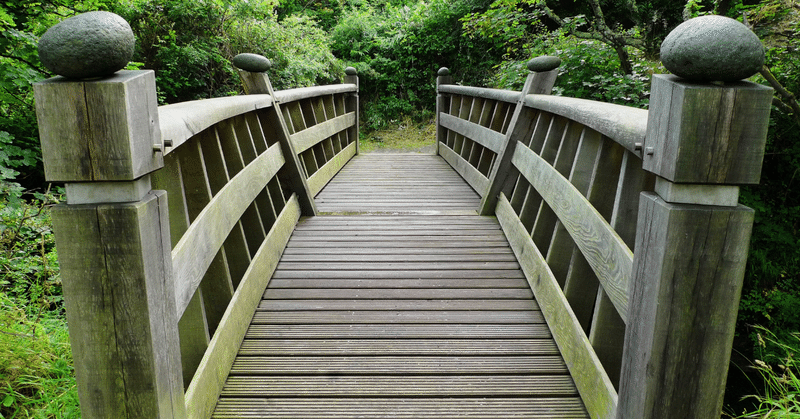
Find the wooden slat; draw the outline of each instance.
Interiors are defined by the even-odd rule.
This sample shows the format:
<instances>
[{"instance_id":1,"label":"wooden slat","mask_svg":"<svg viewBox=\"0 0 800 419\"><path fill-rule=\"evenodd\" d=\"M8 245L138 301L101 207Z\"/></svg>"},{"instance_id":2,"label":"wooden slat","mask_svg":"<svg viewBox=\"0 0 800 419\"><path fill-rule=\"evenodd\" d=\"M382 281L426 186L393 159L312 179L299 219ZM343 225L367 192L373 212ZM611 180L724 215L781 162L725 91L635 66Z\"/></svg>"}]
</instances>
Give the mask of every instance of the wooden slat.
<instances>
[{"instance_id":1,"label":"wooden slat","mask_svg":"<svg viewBox=\"0 0 800 419\"><path fill-rule=\"evenodd\" d=\"M327 398L321 404L319 399L281 398L232 398L221 400L213 417L217 419L232 418L242 419L247 418L350 418L359 416L373 418L419 418L424 417L445 419L468 418L494 419L503 417L552 419L561 418L586 418L580 398L501 398L490 400L483 398L442 398L420 399L386 398L360 399L356 409L352 399L348 398L341 399Z\"/></svg>"},{"instance_id":2,"label":"wooden slat","mask_svg":"<svg viewBox=\"0 0 800 419\"><path fill-rule=\"evenodd\" d=\"M453 355L461 356L480 355L559 355L558 348L552 339L526 339L522 338L502 339L479 339L475 338L465 339L446 339L442 338L412 339L293 339L249 339L245 338L240 349L240 355L245 356L259 355L264 356L281 355L279 356L310 355L329 356L382 355L386 356L393 355L436 355L440 356Z\"/></svg>"},{"instance_id":3,"label":"wooden slat","mask_svg":"<svg viewBox=\"0 0 800 419\"><path fill-rule=\"evenodd\" d=\"M279 147L273 146L227 184L212 200L193 222L172 251L173 266L176 289L176 305L180 316L183 312L199 284L203 274L215 256L218 250L241 215L283 164L283 160Z\"/></svg>"},{"instance_id":4,"label":"wooden slat","mask_svg":"<svg viewBox=\"0 0 800 419\"><path fill-rule=\"evenodd\" d=\"M221 321L217 332L213 337L196 373L186 392L186 405L188 418L205 418L210 417L223 386L226 375L234 361L235 355L247 329L248 322L259 300L259 294L265 288L300 214L300 210L296 195L292 196L265 240L244 277Z\"/></svg>"},{"instance_id":5,"label":"wooden slat","mask_svg":"<svg viewBox=\"0 0 800 419\"><path fill-rule=\"evenodd\" d=\"M459 134L469 138L496 153L500 150L505 139L503 134L467 120L463 120L448 114L440 114L440 124L445 127L458 133Z\"/></svg>"},{"instance_id":6,"label":"wooden slat","mask_svg":"<svg viewBox=\"0 0 800 419\"><path fill-rule=\"evenodd\" d=\"M631 251L602 217L580 193L571 184L540 157L525 147L517 147L512 162L526 178L537 189L544 199L556 213L599 278L606 292L614 303L623 320L627 319L628 289L632 267L633 255Z\"/></svg>"},{"instance_id":7,"label":"wooden slat","mask_svg":"<svg viewBox=\"0 0 800 419\"><path fill-rule=\"evenodd\" d=\"M316 311L312 313L294 312L256 311L252 320L252 324L311 324L334 323L361 324L405 324L409 323L418 324L434 323L455 324L525 324L544 323L541 313L535 310L525 311L491 310L477 311L468 310L460 311L346 311ZM272 283L270 289L274 288Z\"/></svg>"},{"instance_id":8,"label":"wooden slat","mask_svg":"<svg viewBox=\"0 0 800 419\"><path fill-rule=\"evenodd\" d=\"M296 132L290 136L296 151L299 154L307 150L322 141L338 133L347 129L355 123L355 114L351 112L312 126L304 130Z\"/></svg>"},{"instance_id":9,"label":"wooden slat","mask_svg":"<svg viewBox=\"0 0 800 419\"><path fill-rule=\"evenodd\" d=\"M356 147L355 142L349 145L311 176L308 180L309 188L312 195L316 196L328 183L352 158L356 152Z\"/></svg>"},{"instance_id":10,"label":"wooden slat","mask_svg":"<svg viewBox=\"0 0 800 419\"><path fill-rule=\"evenodd\" d=\"M458 397L481 396L490 393L500 396L528 396L533 393L543 396L577 396L577 391L569 376L523 376L485 375L471 376L456 375L441 377L434 382L428 377L355 377L351 376L337 377L307 377L283 376L266 378L230 377L221 395L228 397L324 397L336 396L353 397L423 396L428 397Z\"/></svg>"},{"instance_id":11,"label":"wooden slat","mask_svg":"<svg viewBox=\"0 0 800 419\"><path fill-rule=\"evenodd\" d=\"M509 242L519 256L521 264L537 299L543 301L543 312L589 413L593 417L609 418L614 416L617 405L617 393L592 348L578 321L575 317L559 286L541 254L513 210L505 195L501 194L496 211L497 217L509 237Z\"/></svg>"},{"instance_id":12,"label":"wooden slat","mask_svg":"<svg viewBox=\"0 0 800 419\"><path fill-rule=\"evenodd\" d=\"M488 178L462 158L451 149L445 145L441 145L439 149L440 154L470 185L479 195L483 196L486 192L489 182Z\"/></svg>"}]
</instances>

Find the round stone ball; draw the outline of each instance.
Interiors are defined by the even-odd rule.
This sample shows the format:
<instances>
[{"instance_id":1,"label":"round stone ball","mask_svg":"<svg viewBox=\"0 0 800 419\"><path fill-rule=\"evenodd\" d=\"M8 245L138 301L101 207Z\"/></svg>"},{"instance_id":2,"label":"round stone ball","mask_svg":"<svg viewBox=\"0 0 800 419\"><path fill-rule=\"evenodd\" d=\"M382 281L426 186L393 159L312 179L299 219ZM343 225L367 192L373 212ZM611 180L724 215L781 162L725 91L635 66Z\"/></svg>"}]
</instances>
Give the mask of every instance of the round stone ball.
<instances>
[{"instance_id":1,"label":"round stone ball","mask_svg":"<svg viewBox=\"0 0 800 419\"><path fill-rule=\"evenodd\" d=\"M660 53L663 64L672 73L687 80L704 82L717 81L729 82L742 80L759 72L765 61L765 53L762 43L756 35L743 24L733 19L721 16L709 15L688 20L677 27L666 37L662 44Z\"/></svg>"},{"instance_id":2,"label":"round stone ball","mask_svg":"<svg viewBox=\"0 0 800 419\"><path fill-rule=\"evenodd\" d=\"M527 68L532 72L545 72L550 71L559 67L561 63L561 59L559 57L551 56L540 56L527 61Z\"/></svg>"},{"instance_id":3,"label":"round stone ball","mask_svg":"<svg viewBox=\"0 0 800 419\"><path fill-rule=\"evenodd\" d=\"M442 67L438 70L437 75L440 76L449 76L450 74L450 70L446 67Z\"/></svg>"},{"instance_id":4,"label":"round stone ball","mask_svg":"<svg viewBox=\"0 0 800 419\"><path fill-rule=\"evenodd\" d=\"M132 57L134 50L135 38L130 26L122 17L113 13L102 11L83 13L66 19L47 30L39 42L39 57L43 65L53 73L69 78L80 79L101 77L112 74L126 66Z\"/></svg>"},{"instance_id":5,"label":"round stone ball","mask_svg":"<svg viewBox=\"0 0 800 419\"><path fill-rule=\"evenodd\" d=\"M355 76L358 74L356 68L352 67L349 67L345 68L345 74L349 76Z\"/></svg>"},{"instance_id":6,"label":"round stone ball","mask_svg":"<svg viewBox=\"0 0 800 419\"><path fill-rule=\"evenodd\" d=\"M254 73L259 72L257 73L265 72L271 68L271 61L262 55L250 53L242 53L235 56L232 61L235 66L239 69Z\"/></svg>"}]
</instances>

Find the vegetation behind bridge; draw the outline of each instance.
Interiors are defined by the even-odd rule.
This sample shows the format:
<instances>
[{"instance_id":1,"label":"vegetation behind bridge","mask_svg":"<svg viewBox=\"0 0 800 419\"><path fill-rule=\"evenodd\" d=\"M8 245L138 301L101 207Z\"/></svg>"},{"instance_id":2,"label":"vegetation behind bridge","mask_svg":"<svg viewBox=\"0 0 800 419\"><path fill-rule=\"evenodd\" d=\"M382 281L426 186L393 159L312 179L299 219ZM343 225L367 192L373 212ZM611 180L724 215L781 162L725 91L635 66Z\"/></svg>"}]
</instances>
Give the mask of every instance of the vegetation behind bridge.
<instances>
[{"instance_id":1,"label":"vegetation behind bridge","mask_svg":"<svg viewBox=\"0 0 800 419\"><path fill-rule=\"evenodd\" d=\"M252 0L7 0L0 3L0 417L74 417L74 384L69 384L69 359L56 257L45 205L58 198L58 185L49 190L43 178L31 84L52 75L38 62L36 43L46 29L66 17L88 10L110 10L128 19L138 40L134 60L129 67L156 70L159 102L166 103L241 93L238 78L229 60L240 52L260 53L274 61L270 76L276 89L337 82L346 66L357 68L361 82L362 130L366 131L429 123L434 116L436 70L449 67L457 83L515 89L522 87L527 59L539 55L557 55L564 61L554 93L641 107L648 106L650 74L664 71L656 59L662 37L686 18L712 12L746 21L766 44L768 69L752 80L775 87L776 91L761 186L742 188L742 202L758 211L740 311L734 360L744 370L752 359L767 361L767 365L786 365L786 353L800 350L797 334L800 329L800 193L800 109L793 97L800 89L800 6L793 0L593 0L578 2L531 0ZM757 390L733 383L728 393L745 394ZM34 353L42 354L35 363L27 362Z\"/></svg>"}]
</instances>

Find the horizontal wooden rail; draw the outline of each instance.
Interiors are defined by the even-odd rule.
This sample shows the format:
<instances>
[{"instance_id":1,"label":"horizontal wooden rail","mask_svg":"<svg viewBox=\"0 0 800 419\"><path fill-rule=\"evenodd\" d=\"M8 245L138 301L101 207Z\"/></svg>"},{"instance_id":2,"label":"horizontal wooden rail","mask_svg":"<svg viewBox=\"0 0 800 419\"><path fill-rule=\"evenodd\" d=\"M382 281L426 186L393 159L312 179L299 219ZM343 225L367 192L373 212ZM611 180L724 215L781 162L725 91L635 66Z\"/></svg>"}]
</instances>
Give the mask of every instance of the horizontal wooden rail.
<instances>
[{"instance_id":1,"label":"horizontal wooden rail","mask_svg":"<svg viewBox=\"0 0 800 419\"><path fill-rule=\"evenodd\" d=\"M648 110L633 108L625 106L575 98L545 95L527 95L524 102L527 107L559 115L593 129L612 139L641 158L648 120Z\"/></svg>"},{"instance_id":2,"label":"horizontal wooden rail","mask_svg":"<svg viewBox=\"0 0 800 419\"><path fill-rule=\"evenodd\" d=\"M283 91L274 91L275 99L278 103L284 104L289 102L327 95L335 95L345 93L354 93L358 91L358 85L351 83L345 83L347 84L308 87L283 90Z\"/></svg>"},{"instance_id":3,"label":"horizontal wooden rail","mask_svg":"<svg viewBox=\"0 0 800 419\"><path fill-rule=\"evenodd\" d=\"M162 106L158 108L161 137L165 144L169 144L165 149L165 154L170 152L191 137L219 122L247 112L272 106L273 101L270 95L253 95L251 96L236 96L198 100Z\"/></svg>"},{"instance_id":4,"label":"horizontal wooden rail","mask_svg":"<svg viewBox=\"0 0 800 419\"><path fill-rule=\"evenodd\" d=\"M354 111L350 113L332 118L304 130L291 135L290 138L294 145L297 153L299 154L318 144L322 141L335 135L355 125L356 119Z\"/></svg>"},{"instance_id":5,"label":"horizontal wooden rail","mask_svg":"<svg viewBox=\"0 0 800 419\"><path fill-rule=\"evenodd\" d=\"M439 93L452 94L480 98L490 100L495 100L505 102L511 104L515 104L519 99L522 93L513 91L496 89L466 86L449 84L444 84L439 87Z\"/></svg>"},{"instance_id":6,"label":"horizontal wooden rail","mask_svg":"<svg viewBox=\"0 0 800 419\"><path fill-rule=\"evenodd\" d=\"M521 94L453 85L448 71L439 70L437 114L438 153L483 196L479 213L496 215L522 267L590 415L595 418L719 417L729 356L752 213L737 203L737 183L757 183L768 117L769 89L747 82L720 85L684 81L675 76L655 75L649 111L587 100L540 94L543 75L530 73ZM498 104L514 103L498 115Z\"/></svg>"}]
</instances>

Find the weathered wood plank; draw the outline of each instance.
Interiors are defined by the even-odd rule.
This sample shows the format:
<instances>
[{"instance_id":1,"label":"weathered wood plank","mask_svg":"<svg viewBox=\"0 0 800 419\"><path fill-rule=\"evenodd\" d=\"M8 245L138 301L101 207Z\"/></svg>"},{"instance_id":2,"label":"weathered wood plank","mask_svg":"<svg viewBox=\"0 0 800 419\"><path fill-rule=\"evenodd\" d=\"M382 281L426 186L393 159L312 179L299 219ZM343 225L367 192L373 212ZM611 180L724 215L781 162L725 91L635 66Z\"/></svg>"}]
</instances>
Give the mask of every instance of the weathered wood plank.
<instances>
[{"instance_id":1,"label":"weathered wood plank","mask_svg":"<svg viewBox=\"0 0 800 419\"><path fill-rule=\"evenodd\" d=\"M415 356L419 355L458 356L489 355L497 356L510 355L559 355L558 347L552 339L479 339L475 338L463 339L382 339L261 339L247 339L243 341L240 351L240 356L291 356L300 355L309 356L314 355L318 356L393 355Z\"/></svg>"},{"instance_id":2,"label":"weathered wood plank","mask_svg":"<svg viewBox=\"0 0 800 419\"><path fill-rule=\"evenodd\" d=\"M389 418L393 419L431 417L446 419L476 418L489 419L508 417L528 419L587 418L579 398L517 398L488 400L483 398L443 398L421 399L386 398L360 399L356 410L352 399L325 399L323 403L319 403L319 399L278 398L248 399L227 399L220 402L218 410L212 417L216 419L233 418L239 419L250 418L332 418L351 418L359 415L379 419Z\"/></svg>"},{"instance_id":3,"label":"weathered wood plank","mask_svg":"<svg viewBox=\"0 0 800 419\"><path fill-rule=\"evenodd\" d=\"M624 321L627 317L628 289L632 267L633 254L603 218L580 193L571 184L540 157L525 147L518 147L512 162L537 190L556 213L599 278L605 290L614 303Z\"/></svg>"},{"instance_id":4,"label":"weathered wood plank","mask_svg":"<svg viewBox=\"0 0 800 419\"><path fill-rule=\"evenodd\" d=\"M300 210L297 198L293 195L280 215L258 252L235 294L222 319L217 333L213 337L193 380L186 391L186 405L188 418L206 418L211 416L227 374L234 360L239 345L244 337L250 319L259 301L260 294L265 288L292 231L300 215Z\"/></svg>"},{"instance_id":5,"label":"weathered wood plank","mask_svg":"<svg viewBox=\"0 0 800 419\"><path fill-rule=\"evenodd\" d=\"M588 340L542 256L513 210L505 195L501 194L496 211L497 217L509 237L509 242L517 255L537 299L542 305L542 310L585 404L592 417L610 418L615 414L618 397L613 385L606 374L601 363L597 358Z\"/></svg>"},{"instance_id":6,"label":"weathered wood plank","mask_svg":"<svg viewBox=\"0 0 800 419\"><path fill-rule=\"evenodd\" d=\"M340 93L349 93L358 91L358 87L354 84L339 84L337 85L333 85L306 87L302 88L288 89L275 92L275 98L278 103L285 104L291 102L315 97L339 94Z\"/></svg>"},{"instance_id":7,"label":"weathered wood plank","mask_svg":"<svg viewBox=\"0 0 800 419\"><path fill-rule=\"evenodd\" d=\"M459 397L482 396L489 394L501 397L539 395L544 397L563 396L577 396L577 390L569 377L559 376L515 376L492 375L468 376L455 375L439 377L434 381L427 377L398 377L394 376L362 377L347 376L339 377L302 377L288 376L266 377L230 377L221 395L228 397L390 397L404 396L417 397Z\"/></svg>"},{"instance_id":8,"label":"weathered wood plank","mask_svg":"<svg viewBox=\"0 0 800 419\"><path fill-rule=\"evenodd\" d=\"M182 314L199 283L218 250L241 215L284 163L279 147L273 146L246 169L241 172L218 193L193 222L172 251L176 288L176 302L178 313Z\"/></svg>"},{"instance_id":9,"label":"weathered wood plank","mask_svg":"<svg viewBox=\"0 0 800 419\"><path fill-rule=\"evenodd\" d=\"M294 310L321 310L325 311L336 310L379 310L383 311L390 310L538 310L540 306L533 300L509 300L505 299L479 300L474 299L454 300L435 300L431 299L419 300L355 300L351 299L337 300L273 300L262 302L258 309L283 311Z\"/></svg>"},{"instance_id":10,"label":"weathered wood plank","mask_svg":"<svg viewBox=\"0 0 800 419\"><path fill-rule=\"evenodd\" d=\"M442 126L472 140L496 153L500 150L505 138L503 134L492 130L474 122L463 120L448 114L442 114L440 119Z\"/></svg>"},{"instance_id":11,"label":"weathered wood plank","mask_svg":"<svg viewBox=\"0 0 800 419\"><path fill-rule=\"evenodd\" d=\"M247 334L248 338L296 338L312 339L335 338L369 339L378 336L385 338L462 338L468 339L477 338L512 338L543 339L551 337L549 330L545 324L502 324L502 326L493 324L360 324L282 325L271 325L251 324Z\"/></svg>"},{"instance_id":12,"label":"weathered wood plank","mask_svg":"<svg viewBox=\"0 0 800 419\"><path fill-rule=\"evenodd\" d=\"M308 179L309 188L312 195L316 196L328 183L352 158L356 152L356 146L354 142L346 147L342 151L329 161Z\"/></svg>"},{"instance_id":13,"label":"weathered wood plank","mask_svg":"<svg viewBox=\"0 0 800 419\"><path fill-rule=\"evenodd\" d=\"M355 121L355 114L351 112L317 124L303 130L296 132L289 137L293 143L295 150L298 154L302 153L326 139L340 132L345 130L354 125Z\"/></svg>"},{"instance_id":14,"label":"weathered wood plank","mask_svg":"<svg viewBox=\"0 0 800 419\"><path fill-rule=\"evenodd\" d=\"M337 323L348 324L384 324L388 323L397 324L403 323L424 324L525 324L545 323L541 313L535 310L525 311L492 310L450 311L354 311L316 311L312 313L294 312L256 311L251 324L333 324ZM273 288L272 282L269 290Z\"/></svg>"},{"instance_id":15,"label":"weathered wood plank","mask_svg":"<svg viewBox=\"0 0 800 419\"><path fill-rule=\"evenodd\" d=\"M489 180L482 174L454 151L445 145L439 148L439 154L462 176L479 195L483 196L486 192Z\"/></svg>"},{"instance_id":16,"label":"weathered wood plank","mask_svg":"<svg viewBox=\"0 0 800 419\"><path fill-rule=\"evenodd\" d=\"M345 298L356 299L415 299L430 298L441 299L445 298L458 299L468 299L472 298L483 299L520 299L533 297L529 289L508 288L494 289L470 289L458 288L436 289L410 289L402 290L393 288L387 289L343 289L332 289L328 288L314 289L270 289L265 293L263 298L267 300L272 299L286 300L291 299L341 299Z\"/></svg>"}]
</instances>

